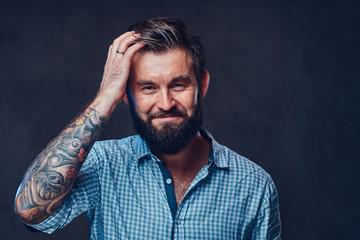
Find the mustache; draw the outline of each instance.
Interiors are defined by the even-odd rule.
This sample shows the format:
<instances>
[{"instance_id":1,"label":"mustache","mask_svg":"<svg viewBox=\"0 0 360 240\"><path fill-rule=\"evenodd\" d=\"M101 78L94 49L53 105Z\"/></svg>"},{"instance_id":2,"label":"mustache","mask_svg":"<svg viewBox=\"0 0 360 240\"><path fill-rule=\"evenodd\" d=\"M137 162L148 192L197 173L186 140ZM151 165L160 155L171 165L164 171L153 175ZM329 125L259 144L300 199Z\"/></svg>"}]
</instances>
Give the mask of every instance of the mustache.
<instances>
[{"instance_id":1,"label":"mustache","mask_svg":"<svg viewBox=\"0 0 360 240\"><path fill-rule=\"evenodd\" d=\"M150 121L154 118L165 117L171 116L182 117L187 117L187 114L185 110L177 109L178 108L173 108L168 111L164 111L162 110L152 113L151 112L148 116L148 118Z\"/></svg>"}]
</instances>

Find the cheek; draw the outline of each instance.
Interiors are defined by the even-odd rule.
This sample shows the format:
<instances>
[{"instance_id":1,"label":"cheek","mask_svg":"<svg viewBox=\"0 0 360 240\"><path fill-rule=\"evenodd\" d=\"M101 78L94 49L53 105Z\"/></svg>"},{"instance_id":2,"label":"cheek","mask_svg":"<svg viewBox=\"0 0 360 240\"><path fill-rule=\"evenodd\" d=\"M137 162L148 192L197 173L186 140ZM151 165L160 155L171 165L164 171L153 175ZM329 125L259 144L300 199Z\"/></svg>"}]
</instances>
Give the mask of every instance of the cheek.
<instances>
[{"instance_id":1,"label":"cheek","mask_svg":"<svg viewBox=\"0 0 360 240\"><path fill-rule=\"evenodd\" d=\"M185 108L186 112L187 110L189 117L194 112L195 106L196 106L198 101L197 98L197 94L195 93L190 93L192 94L187 94L180 99L180 97L178 101L180 103L182 108Z\"/></svg>"},{"instance_id":2,"label":"cheek","mask_svg":"<svg viewBox=\"0 0 360 240\"><path fill-rule=\"evenodd\" d=\"M151 113L152 108L154 99L150 97L136 97L138 98L134 98L134 105L135 109L139 116L141 116L143 119L150 111Z\"/></svg>"}]
</instances>

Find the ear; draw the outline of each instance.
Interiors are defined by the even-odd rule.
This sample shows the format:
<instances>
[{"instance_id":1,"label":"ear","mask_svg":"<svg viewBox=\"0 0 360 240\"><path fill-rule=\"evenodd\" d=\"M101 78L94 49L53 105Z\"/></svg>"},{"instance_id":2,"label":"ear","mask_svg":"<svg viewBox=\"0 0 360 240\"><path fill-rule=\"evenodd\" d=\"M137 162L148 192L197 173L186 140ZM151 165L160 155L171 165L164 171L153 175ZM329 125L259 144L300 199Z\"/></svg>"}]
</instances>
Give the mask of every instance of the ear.
<instances>
[{"instance_id":1,"label":"ear","mask_svg":"<svg viewBox=\"0 0 360 240\"><path fill-rule=\"evenodd\" d=\"M205 69L201 77L201 98L203 99L205 96L207 92L209 85L210 79L210 75L208 71L206 70Z\"/></svg>"},{"instance_id":2,"label":"ear","mask_svg":"<svg viewBox=\"0 0 360 240\"><path fill-rule=\"evenodd\" d=\"M126 91L125 92L125 93L123 101L129 106L129 102L128 97Z\"/></svg>"}]
</instances>

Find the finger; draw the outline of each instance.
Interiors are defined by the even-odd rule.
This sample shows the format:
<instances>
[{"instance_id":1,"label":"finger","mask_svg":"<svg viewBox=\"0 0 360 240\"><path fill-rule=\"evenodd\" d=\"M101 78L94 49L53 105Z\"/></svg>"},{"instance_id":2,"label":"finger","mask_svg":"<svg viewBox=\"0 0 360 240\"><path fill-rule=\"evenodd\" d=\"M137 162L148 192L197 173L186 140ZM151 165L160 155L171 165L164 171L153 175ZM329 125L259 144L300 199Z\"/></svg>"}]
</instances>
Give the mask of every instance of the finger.
<instances>
[{"instance_id":1,"label":"finger","mask_svg":"<svg viewBox=\"0 0 360 240\"><path fill-rule=\"evenodd\" d=\"M119 46L122 41L126 38L130 36L133 36L134 34L134 32L127 32L123 34L119 37L114 40L112 46L113 44L112 50L113 50L110 54L110 58L115 58L116 54L119 54L115 52L117 51L115 50L119 50ZM125 50L120 50L123 51Z\"/></svg>"},{"instance_id":2,"label":"finger","mask_svg":"<svg viewBox=\"0 0 360 240\"><path fill-rule=\"evenodd\" d=\"M112 46L114 45L110 45L108 51L106 62L105 64L107 64L109 61L112 50Z\"/></svg>"},{"instance_id":3,"label":"finger","mask_svg":"<svg viewBox=\"0 0 360 240\"><path fill-rule=\"evenodd\" d=\"M134 54L140 49L146 45L142 43L135 43L135 44L128 48L123 57L119 57L115 59L112 65L116 68L121 69L125 72L128 73L130 70L131 62Z\"/></svg>"},{"instance_id":4,"label":"finger","mask_svg":"<svg viewBox=\"0 0 360 240\"><path fill-rule=\"evenodd\" d=\"M114 40L114 42L120 42L125 38L129 36L133 35L136 33L133 31L129 31L124 33Z\"/></svg>"},{"instance_id":5,"label":"finger","mask_svg":"<svg viewBox=\"0 0 360 240\"><path fill-rule=\"evenodd\" d=\"M124 56L123 60L125 65L126 63L128 68L129 68L133 57L135 53L145 46L146 44L138 42L128 48L124 55Z\"/></svg>"},{"instance_id":6,"label":"finger","mask_svg":"<svg viewBox=\"0 0 360 240\"><path fill-rule=\"evenodd\" d=\"M128 49L129 46L135 41L137 37L136 38L133 34L132 36L130 36L126 38L125 38L121 41L119 47L118 45L118 49L114 52L118 53L117 57L118 57L125 54ZM118 52L116 51L120 51L120 53Z\"/></svg>"}]
</instances>

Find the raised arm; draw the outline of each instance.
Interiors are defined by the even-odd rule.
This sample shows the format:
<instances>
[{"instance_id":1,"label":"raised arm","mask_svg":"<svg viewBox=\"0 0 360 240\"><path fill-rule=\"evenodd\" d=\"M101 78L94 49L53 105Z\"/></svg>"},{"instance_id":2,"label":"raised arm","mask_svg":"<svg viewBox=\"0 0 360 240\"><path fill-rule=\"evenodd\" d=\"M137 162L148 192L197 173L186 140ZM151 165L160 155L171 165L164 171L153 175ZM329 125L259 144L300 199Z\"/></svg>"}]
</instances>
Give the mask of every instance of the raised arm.
<instances>
[{"instance_id":1,"label":"raised arm","mask_svg":"<svg viewBox=\"0 0 360 240\"><path fill-rule=\"evenodd\" d=\"M145 45L138 43L131 45L137 37L133 32L127 32L122 35L113 42L109 49L107 60L105 65L103 79L98 94L85 110L81 113L54 139L49 144L36 158L27 171L23 180L15 201L15 209L18 215L21 219L29 224L36 224L41 222L55 212L61 205L74 183L76 177L89 151L94 143L98 138L106 122L118 104L123 100L130 69L131 60L134 53Z\"/></svg>"}]
</instances>

